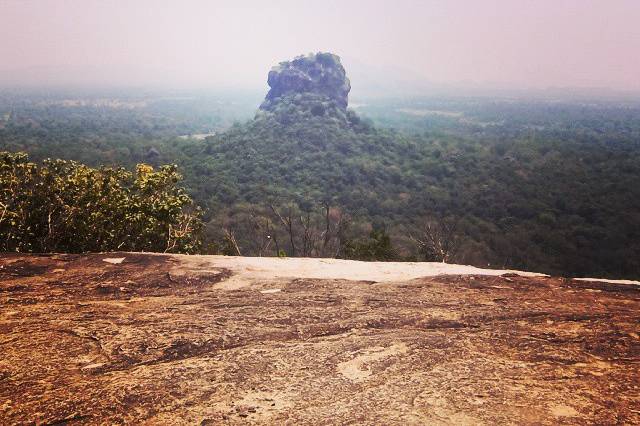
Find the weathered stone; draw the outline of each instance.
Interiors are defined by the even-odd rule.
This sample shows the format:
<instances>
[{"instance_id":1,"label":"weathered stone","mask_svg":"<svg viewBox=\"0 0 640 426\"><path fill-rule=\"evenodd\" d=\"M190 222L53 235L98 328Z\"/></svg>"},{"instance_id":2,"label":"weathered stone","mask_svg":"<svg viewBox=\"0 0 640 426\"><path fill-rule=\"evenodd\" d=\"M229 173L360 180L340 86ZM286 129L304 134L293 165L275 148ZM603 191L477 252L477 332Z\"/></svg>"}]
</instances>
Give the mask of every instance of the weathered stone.
<instances>
[{"instance_id":1,"label":"weathered stone","mask_svg":"<svg viewBox=\"0 0 640 426\"><path fill-rule=\"evenodd\" d=\"M416 424L640 424L638 381L640 374L640 348L638 332L640 289L637 285L521 275L440 263L359 262L333 259L161 255L132 253L45 256L7 253L0 255L0 424L118 424L191 425L234 424ZM100 286L127 287L130 292L100 291ZM107 258L127 258L117 266L103 261Z\"/></svg>"},{"instance_id":2,"label":"weathered stone","mask_svg":"<svg viewBox=\"0 0 640 426\"><path fill-rule=\"evenodd\" d=\"M351 88L349 80L338 56L330 53L320 53L303 56L299 56L291 61L282 62L268 73L268 84L271 88L260 108L264 110L271 110L283 99L300 94L311 94L317 103L329 101L334 103L339 108L346 109L348 104L348 94Z\"/></svg>"}]
</instances>

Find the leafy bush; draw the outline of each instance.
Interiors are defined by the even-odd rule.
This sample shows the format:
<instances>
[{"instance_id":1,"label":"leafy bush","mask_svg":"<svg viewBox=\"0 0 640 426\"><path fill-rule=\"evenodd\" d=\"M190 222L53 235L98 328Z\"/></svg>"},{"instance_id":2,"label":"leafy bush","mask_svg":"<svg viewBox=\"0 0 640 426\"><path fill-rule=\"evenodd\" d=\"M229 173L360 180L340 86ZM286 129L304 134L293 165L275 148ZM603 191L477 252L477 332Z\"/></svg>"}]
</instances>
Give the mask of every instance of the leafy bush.
<instances>
[{"instance_id":1,"label":"leafy bush","mask_svg":"<svg viewBox=\"0 0 640 426\"><path fill-rule=\"evenodd\" d=\"M47 159L38 165L29 161L27 154L0 152L0 251L39 252L83 252L120 250L132 251L195 252L200 247L201 214L185 191L176 185L181 179L176 166L164 166L156 171L150 166L139 163L134 174L122 168L91 168L73 161Z\"/></svg>"},{"instance_id":2,"label":"leafy bush","mask_svg":"<svg viewBox=\"0 0 640 426\"><path fill-rule=\"evenodd\" d=\"M374 229L371 230L368 238L364 238L353 241L347 241L344 250L344 258L367 261L388 261L399 260L398 254L392 245L390 237L384 228Z\"/></svg>"}]
</instances>

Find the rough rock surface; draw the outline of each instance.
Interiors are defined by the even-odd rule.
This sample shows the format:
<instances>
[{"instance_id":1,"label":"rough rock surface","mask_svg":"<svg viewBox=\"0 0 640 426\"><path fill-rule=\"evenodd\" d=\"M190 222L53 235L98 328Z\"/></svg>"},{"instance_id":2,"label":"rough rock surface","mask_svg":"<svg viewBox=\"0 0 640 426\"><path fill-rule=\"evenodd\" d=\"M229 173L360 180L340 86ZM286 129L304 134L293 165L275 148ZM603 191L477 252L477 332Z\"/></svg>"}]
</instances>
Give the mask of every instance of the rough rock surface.
<instances>
[{"instance_id":1,"label":"rough rock surface","mask_svg":"<svg viewBox=\"0 0 640 426\"><path fill-rule=\"evenodd\" d=\"M380 282L337 279L271 277L244 264L215 256L180 256L122 253L104 255L0 255L0 418L3 424L328 424L640 424L640 287L632 285L575 281L548 277L453 275Z\"/></svg>"},{"instance_id":2,"label":"rough rock surface","mask_svg":"<svg viewBox=\"0 0 640 426\"><path fill-rule=\"evenodd\" d=\"M350 90L350 83L338 56L330 53L320 53L303 56L299 56L291 61L282 62L271 70L268 75L268 83L270 89L260 109L269 110L280 100L285 97L297 95L313 95L316 99L334 102L339 108L346 109L348 102L348 94Z\"/></svg>"}]
</instances>

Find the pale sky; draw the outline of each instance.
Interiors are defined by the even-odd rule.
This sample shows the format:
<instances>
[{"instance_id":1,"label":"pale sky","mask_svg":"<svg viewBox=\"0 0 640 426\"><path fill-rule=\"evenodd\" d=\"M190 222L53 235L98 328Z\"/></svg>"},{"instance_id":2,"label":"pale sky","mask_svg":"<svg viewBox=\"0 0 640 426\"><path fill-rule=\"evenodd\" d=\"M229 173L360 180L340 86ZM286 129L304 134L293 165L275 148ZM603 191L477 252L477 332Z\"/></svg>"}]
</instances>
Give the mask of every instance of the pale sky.
<instances>
[{"instance_id":1,"label":"pale sky","mask_svg":"<svg viewBox=\"0 0 640 426\"><path fill-rule=\"evenodd\" d=\"M570 87L604 87L622 90L640 91L640 0L341 0L231 0L0 0L0 86L14 84L59 85L156 85L177 88L206 87L265 88L267 71L278 62L306 52L329 51L341 56L354 87L360 84L391 86L394 79L447 85L470 84L525 88Z\"/></svg>"}]
</instances>

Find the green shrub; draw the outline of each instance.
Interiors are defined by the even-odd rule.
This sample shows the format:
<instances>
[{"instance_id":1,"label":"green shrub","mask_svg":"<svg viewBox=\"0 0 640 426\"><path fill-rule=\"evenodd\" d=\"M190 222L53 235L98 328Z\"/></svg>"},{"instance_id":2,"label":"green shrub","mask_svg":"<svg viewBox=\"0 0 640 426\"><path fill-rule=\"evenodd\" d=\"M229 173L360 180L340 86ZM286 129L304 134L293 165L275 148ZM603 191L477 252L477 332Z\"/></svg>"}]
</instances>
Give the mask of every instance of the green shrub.
<instances>
[{"instance_id":1,"label":"green shrub","mask_svg":"<svg viewBox=\"0 0 640 426\"><path fill-rule=\"evenodd\" d=\"M201 213L183 189L177 186L181 178L175 166L163 166L156 171L150 166L139 163L134 174L122 168L91 168L73 161L47 159L40 165L29 162L27 154L0 152L0 251L37 252L87 252L120 250L125 251L196 252L200 245Z\"/></svg>"},{"instance_id":2,"label":"green shrub","mask_svg":"<svg viewBox=\"0 0 640 426\"><path fill-rule=\"evenodd\" d=\"M389 261L398 260L399 257L397 251L393 248L390 237L384 228L374 228L370 233L368 238L359 239L354 241L347 241L343 250L345 259L350 259L368 261Z\"/></svg>"}]
</instances>

